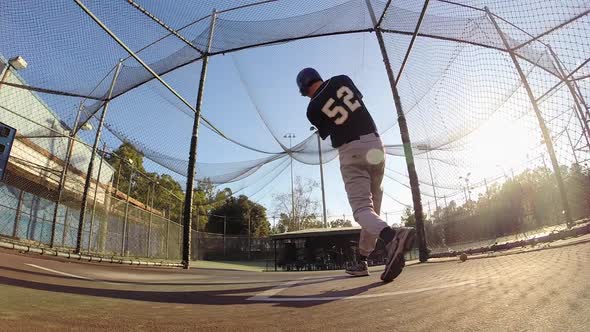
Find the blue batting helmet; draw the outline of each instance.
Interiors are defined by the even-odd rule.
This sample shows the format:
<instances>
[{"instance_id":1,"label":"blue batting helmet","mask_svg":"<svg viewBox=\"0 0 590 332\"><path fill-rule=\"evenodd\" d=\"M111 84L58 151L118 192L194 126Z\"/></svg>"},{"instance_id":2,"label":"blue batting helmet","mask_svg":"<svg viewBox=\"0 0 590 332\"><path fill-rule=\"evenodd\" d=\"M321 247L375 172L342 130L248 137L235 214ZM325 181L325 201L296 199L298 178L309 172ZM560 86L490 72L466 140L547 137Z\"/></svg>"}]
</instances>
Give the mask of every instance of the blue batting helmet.
<instances>
[{"instance_id":1,"label":"blue batting helmet","mask_svg":"<svg viewBox=\"0 0 590 332\"><path fill-rule=\"evenodd\" d=\"M322 80L320 75L315 69L311 68L303 68L299 73L296 80L300 93L305 96L308 88L314 83Z\"/></svg>"}]
</instances>

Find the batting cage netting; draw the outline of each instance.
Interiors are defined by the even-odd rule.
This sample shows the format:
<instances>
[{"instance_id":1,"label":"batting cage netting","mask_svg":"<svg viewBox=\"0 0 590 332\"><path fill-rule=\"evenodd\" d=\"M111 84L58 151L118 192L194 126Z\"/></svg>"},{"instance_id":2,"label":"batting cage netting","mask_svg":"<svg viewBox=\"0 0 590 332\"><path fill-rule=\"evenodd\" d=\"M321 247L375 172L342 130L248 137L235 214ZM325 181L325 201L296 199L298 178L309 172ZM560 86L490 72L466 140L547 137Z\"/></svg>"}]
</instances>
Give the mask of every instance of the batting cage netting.
<instances>
[{"instance_id":1,"label":"batting cage netting","mask_svg":"<svg viewBox=\"0 0 590 332\"><path fill-rule=\"evenodd\" d=\"M0 2L0 123L17 130L0 188L0 234L5 239L93 254L187 261L191 258L230 259L257 259L269 252L268 234L315 227L342 226L353 220L338 170L338 151L327 141L320 141L305 117L306 101L296 90L295 77L303 67L315 67L326 78L342 74L349 75L361 91L386 146L387 158L381 216L390 223L418 227L420 258L482 248L492 249L558 233L576 234L590 215L590 4L586 1L429 0L208 1L156 2L141 0L98 1L78 0L24 2L8 0ZM324 168L327 203L325 220L320 203L320 162Z\"/></svg>"}]
</instances>

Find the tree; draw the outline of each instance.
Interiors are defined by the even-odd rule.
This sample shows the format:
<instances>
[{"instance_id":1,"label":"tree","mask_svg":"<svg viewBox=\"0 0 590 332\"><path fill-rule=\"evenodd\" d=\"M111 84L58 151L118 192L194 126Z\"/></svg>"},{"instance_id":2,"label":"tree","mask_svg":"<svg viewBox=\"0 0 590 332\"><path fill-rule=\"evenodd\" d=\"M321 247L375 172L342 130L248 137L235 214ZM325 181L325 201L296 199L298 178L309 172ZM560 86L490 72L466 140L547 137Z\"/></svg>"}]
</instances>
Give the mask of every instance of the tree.
<instances>
[{"instance_id":1,"label":"tree","mask_svg":"<svg viewBox=\"0 0 590 332\"><path fill-rule=\"evenodd\" d=\"M497 238L506 235L524 232L548 225L556 225L565 221L562 212L561 198L554 175L548 168L539 167L534 169L528 169L501 184L492 184L486 192L475 201L459 206L453 201L440 212L434 214L434 222L431 229L427 229L427 233L430 243L445 243L449 244ZM567 191L569 205L574 219L584 218L590 215L590 169L575 164L570 167L560 166Z\"/></svg>"},{"instance_id":2,"label":"tree","mask_svg":"<svg viewBox=\"0 0 590 332\"><path fill-rule=\"evenodd\" d=\"M127 193L130 183L129 181L131 173L146 173L143 164L143 155L128 142L124 142L112 153L108 154L105 158L108 162L115 170L113 181L115 188L124 193ZM135 179L132 179L132 187L131 196L136 197L136 193L133 189L138 187L134 185Z\"/></svg>"},{"instance_id":3,"label":"tree","mask_svg":"<svg viewBox=\"0 0 590 332\"><path fill-rule=\"evenodd\" d=\"M207 178L199 182L194 191L193 198L193 227L202 230L207 229L207 224L210 219L208 216L216 209L222 206L226 203L226 200L232 196L232 191L228 188L219 191L212 182Z\"/></svg>"},{"instance_id":4,"label":"tree","mask_svg":"<svg viewBox=\"0 0 590 332\"><path fill-rule=\"evenodd\" d=\"M179 222L183 207L184 195L181 185L171 176L167 174L147 173L142 162L144 157L131 143L124 142L112 153L104 157L115 170L113 181L114 187L119 191L125 194L129 191L131 197L151 207L153 199L153 207L161 212L172 220Z\"/></svg>"},{"instance_id":5,"label":"tree","mask_svg":"<svg viewBox=\"0 0 590 332\"><path fill-rule=\"evenodd\" d=\"M294 212L292 206L292 196L291 192L278 194L274 196L274 205L275 213L280 216L278 228L286 232L311 228L322 228L322 223L317 216L319 215L319 200L312 198L313 191L319 187L317 182L310 179L303 180L301 177L296 177L294 184L294 190L293 194L294 202Z\"/></svg>"},{"instance_id":6,"label":"tree","mask_svg":"<svg viewBox=\"0 0 590 332\"><path fill-rule=\"evenodd\" d=\"M155 187L154 208L161 211L165 211L167 216L172 220L179 221L182 212L184 199L184 194L181 185L171 176L167 174L164 174L158 177L157 184Z\"/></svg>"},{"instance_id":7,"label":"tree","mask_svg":"<svg viewBox=\"0 0 590 332\"><path fill-rule=\"evenodd\" d=\"M248 234L248 229L253 237L262 237L267 236L270 232L270 224L267 219L266 214L266 209L261 205L250 200L244 194L238 197L229 197L220 205L212 210L206 228L207 232L219 233L223 233L224 229L223 224L225 220L226 233L235 235L244 234Z\"/></svg>"},{"instance_id":8,"label":"tree","mask_svg":"<svg viewBox=\"0 0 590 332\"><path fill-rule=\"evenodd\" d=\"M404 212L404 213L401 218L401 220L402 224L406 227L415 227L416 223L414 212L412 211L410 207L407 207Z\"/></svg>"},{"instance_id":9,"label":"tree","mask_svg":"<svg viewBox=\"0 0 590 332\"><path fill-rule=\"evenodd\" d=\"M330 224L330 228L350 227L352 227L352 223L350 220L346 219L337 219L332 221L328 224Z\"/></svg>"}]
</instances>

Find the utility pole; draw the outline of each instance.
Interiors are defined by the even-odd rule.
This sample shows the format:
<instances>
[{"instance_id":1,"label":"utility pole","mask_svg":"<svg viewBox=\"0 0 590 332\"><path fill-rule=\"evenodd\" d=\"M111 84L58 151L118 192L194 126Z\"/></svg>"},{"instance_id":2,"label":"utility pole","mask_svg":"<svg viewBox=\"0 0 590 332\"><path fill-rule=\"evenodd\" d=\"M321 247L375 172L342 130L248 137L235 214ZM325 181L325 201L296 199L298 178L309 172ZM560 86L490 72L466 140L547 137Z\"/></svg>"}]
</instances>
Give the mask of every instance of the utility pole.
<instances>
[{"instance_id":1,"label":"utility pole","mask_svg":"<svg viewBox=\"0 0 590 332\"><path fill-rule=\"evenodd\" d=\"M312 126L310 129L312 131L316 131L317 138L318 144L318 153L320 169L321 188L322 196L323 216L323 220L324 228L327 228L327 214L326 210L325 189L324 183L323 168L323 162L322 155L321 142L321 138L319 132L316 128Z\"/></svg>"},{"instance_id":2,"label":"utility pole","mask_svg":"<svg viewBox=\"0 0 590 332\"><path fill-rule=\"evenodd\" d=\"M294 186L293 167L293 163L292 148L292 139L296 137L294 133L287 133L282 137L290 139L289 140L289 147L290 153L289 153L291 160L290 159L291 177L292 201L292 223L296 223L295 217L295 213L294 192ZM300 225L301 224L297 223L297 229L300 230Z\"/></svg>"}]
</instances>

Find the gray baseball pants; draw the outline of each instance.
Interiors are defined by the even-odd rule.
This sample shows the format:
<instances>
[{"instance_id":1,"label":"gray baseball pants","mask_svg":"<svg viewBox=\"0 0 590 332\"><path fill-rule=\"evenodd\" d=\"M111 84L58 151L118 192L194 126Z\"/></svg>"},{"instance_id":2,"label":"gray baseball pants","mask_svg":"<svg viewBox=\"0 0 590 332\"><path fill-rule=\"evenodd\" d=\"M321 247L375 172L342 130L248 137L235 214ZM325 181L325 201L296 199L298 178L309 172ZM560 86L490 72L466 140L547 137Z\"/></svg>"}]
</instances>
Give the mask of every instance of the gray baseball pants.
<instances>
[{"instance_id":1,"label":"gray baseball pants","mask_svg":"<svg viewBox=\"0 0 590 332\"><path fill-rule=\"evenodd\" d=\"M359 253L364 256L368 256L374 249L379 235L382 229L389 226L379 217L383 193L382 184L385 166L385 151L381 139L374 134L363 135L359 139L338 147L341 172L348 198L355 221L362 226L359 242Z\"/></svg>"}]
</instances>

